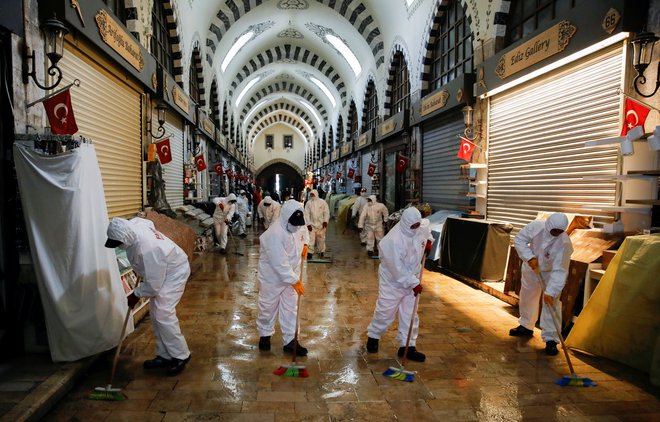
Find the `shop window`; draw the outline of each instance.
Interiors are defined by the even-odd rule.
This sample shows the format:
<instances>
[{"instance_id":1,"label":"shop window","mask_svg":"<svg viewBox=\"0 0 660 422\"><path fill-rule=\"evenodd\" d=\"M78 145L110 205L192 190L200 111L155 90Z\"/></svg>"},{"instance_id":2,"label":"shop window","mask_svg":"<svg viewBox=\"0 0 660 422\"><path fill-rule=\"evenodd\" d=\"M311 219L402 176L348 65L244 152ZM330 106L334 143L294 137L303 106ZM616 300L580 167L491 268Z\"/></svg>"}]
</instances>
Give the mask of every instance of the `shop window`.
<instances>
[{"instance_id":1,"label":"shop window","mask_svg":"<svg viewBox=\"0 0 660 422\"><path fill-rule=\"evenodd\" d=\"M265 145L266 149L271 150L274 148L274 135L268 135L268 133L265 137Z\"/></svg>"},{"instance_id":2,"label":"shop window","mask_svg":"<svg viewBox=\"0 0 660 422\"><path fill-rule=\"evenodd\" d=\"M293 148L293 136L291 135L284 135L283 138L283 145L284 149L289 150Z\"/></svg>"},{"instance_id":3,"label":"shop window","mask_svg":"<svg viewBox=\"0 0 660 422\"><path fill-rule=\"evenodd\" d=\"M556 17L566 13L576 5L580 0L513 0L510 7L507 24L506 45L510 45L521 39L528 37L539 29L546 28Z\"/></svg>"},{"instance_id":4,"label":"shop window","mask_svg":"<svg viewBox=\"0 0 660 422\"><path fill-rule=\"evenodd\" d=\"M170 75L174 75L174 63L171 52L171 48L169 36L169 32L167 26L167 19L162 1L154 1L152 11L152 27L151 48L151 52L156 60Z\"/></svg>"},{"instance_id":5,"label":"shop window","mask_svg":"<svg viewBox=\"0 0 660 422\"><path fill-rule=\"evenodd\" d=\"M190 98L194 100L198 105L200 102L200 95L199 90L200 86L196 63L198 62L199 52L196 48L193 52L192 57L189 76L189 92Z\"/></svg>"},{"instance_id":6,"label":"shop window","mask_svg":"<svg viewBox=\"0 0 660 422\"><path fill-rule=\"evenodd\" d=\"M354 101L351 101L351 103L349 113L349 122L350 127L349 131L351 135L352 136L357 133L358 129L358 116L356 106Z\"/></svg>"}]
</instances>

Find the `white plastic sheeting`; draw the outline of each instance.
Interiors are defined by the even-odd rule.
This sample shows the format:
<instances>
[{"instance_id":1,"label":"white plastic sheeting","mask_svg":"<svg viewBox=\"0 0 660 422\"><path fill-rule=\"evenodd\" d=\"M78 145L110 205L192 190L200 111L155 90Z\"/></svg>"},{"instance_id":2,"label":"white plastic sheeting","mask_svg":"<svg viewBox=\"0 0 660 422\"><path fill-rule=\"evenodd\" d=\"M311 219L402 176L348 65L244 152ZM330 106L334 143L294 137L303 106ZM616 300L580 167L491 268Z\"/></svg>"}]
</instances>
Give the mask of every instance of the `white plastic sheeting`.
<instances>
[{"instance_id":1,"label":"white plastic sheeting","mask_svg":"<svg viewBox=\"0 0 660 422\"><path fill-rule=\"evenodd\" d=\"M74 361L112 348L117 345L127 310L126 294L123 289L114 250L105 248L106 230L109 222L100 171L94 146L87 144L56 156L44 156L29 147L14 144L14 154L19 186L37 280L44 311L52 361ZM134 330L131 322L127 332Z\"/></svg>"}]
</instances>

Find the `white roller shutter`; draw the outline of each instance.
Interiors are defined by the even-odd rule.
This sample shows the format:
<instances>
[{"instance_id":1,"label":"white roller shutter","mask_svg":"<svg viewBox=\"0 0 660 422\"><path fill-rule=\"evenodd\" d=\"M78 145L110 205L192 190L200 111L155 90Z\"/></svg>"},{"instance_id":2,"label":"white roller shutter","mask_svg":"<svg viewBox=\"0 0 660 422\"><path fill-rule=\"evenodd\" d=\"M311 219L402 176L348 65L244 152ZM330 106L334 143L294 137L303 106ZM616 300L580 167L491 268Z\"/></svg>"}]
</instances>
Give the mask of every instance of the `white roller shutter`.
<instances>
[{"instance_id":1,"label":"white roller shutter","mask_svg":"<svg viewBox=\"0 0 660 422\"><path fill-rule=\"evenodd\" d=\"M610 175L617 173L618 153L617 147L584 147L585 141L614 136L619 134L619 115L621 100L616 90L621 87L624 72L622 48L618 46L587 57L569 66L490 99L488 146L488 174L487 219L510 222L518 229L535 218L538 211L559 211L593 215L597 226L612 221L612 212L598 211L599 208L615 206L616 187L615 182L604 180L584 180L584 176Z\"/></svg>"},{"instance_id":2,"label":"white roller shutter","mask_svg":"<svg viewBox=\"0 0 660 422\"><path fill-rule=\"evenodd\" d=\"M360 172L362 181L361 183L362 187L367 189L367 191L371 196L372 192L372 179L367 173L369 167L369 163L371 163L371 155L369 151L363 151L362 154L361 159Z\"/></svg>"},{"instance_id":3,"label":"white roller shutter","mask_svg":"<svg viewBox=\"0 0 660 422\"><path fill-rule=\"evenodd\" d=\"M70 83L76 78L81 80L81 86L71 88L71 98L76 120L79 130L77 134L93 139L96 150L103 182L109 217L122 216L133 216L142 209L142 154L141 131L141 93L137 91L135 85L131 85L108 70L112 68L112 64L92 53L83 52L75 46L67 42L64 55L59 63L64 76L62 85Z\"/></svg>"},{"instance_id":4,"label":"white roller shutter","mask_svg":"<svg viewBox=\"0 0 660 422\"><path fill-rule=\"evenodd\" d=\"M461 165L467 163L457 157L460 141L456 135L462 134L465 128L463 121L462 113L457 113L429 123L424 123L423 130L422 165L423 182L422 191L422 200L429 203L434 210L458 210L465 211L470 205L470 199L465 194L469 189L468 180L461 174Z\"/></svg>"},{"instance_id":5,"label":"white roller shutter","mask_svg":"<svg viewBox=\"0 0 660 422\"><path fill-rule=\"evenodd\" d=\"M172 152L172 161L163 165L163 177L165 181L165 192L167 201L172 209L182 206L184 201L183 189L183 165L184 149L182 127L183 129L183 119L173 113L167 112L164 126L166 135L170 140L170 145Z\"/></svg>"}]
</instances>

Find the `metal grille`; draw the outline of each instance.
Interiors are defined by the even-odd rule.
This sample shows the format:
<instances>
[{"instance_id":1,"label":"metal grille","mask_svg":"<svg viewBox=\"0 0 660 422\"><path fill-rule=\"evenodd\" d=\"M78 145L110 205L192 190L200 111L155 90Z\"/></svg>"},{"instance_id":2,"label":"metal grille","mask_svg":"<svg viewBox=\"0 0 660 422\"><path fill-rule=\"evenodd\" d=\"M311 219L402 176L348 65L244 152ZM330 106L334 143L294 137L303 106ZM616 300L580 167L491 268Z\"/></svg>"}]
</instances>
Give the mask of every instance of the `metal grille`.
<instances>
[{"instance_id":1,"label":"metal grille","mask_svg":"<svg viewBox=\"0 0 660 422\"><path fill-rule=\"evenodd\" d=\"M183 161L184 154L182 129L183 125L182 118L168 112L166 115L166 120L164 126L166 133L165 137L169 137L172 154L172 161L163 165L163 177L165 181L165 190L166 198L171 208L174 210L178 207L183 205L183 190ZM156 116L153 116L152 121L156 122Z\"/></svg>"},{"instance_id":2,"label":"metal grille","mask_svg":"<svg viewBox=\"0 0 660 422\"><path fill-rule=\"evenodd\" d=\"M616 90L621 87L623 72L623 55L621 46L603 52L590 56L570 66L492 98L489 112L487 217L492 220L511 222L517 230L536 217L537 211L556 211L593 215L597 227L612 220L612 212L597 211L603 207L616 205L616 183L608 180L585 180L583 176L595 176L617 174L618 152L617 147L603 147L585 148L585 141L619 135L619 115L621 100Z\"/></svg>"}]
</instances>

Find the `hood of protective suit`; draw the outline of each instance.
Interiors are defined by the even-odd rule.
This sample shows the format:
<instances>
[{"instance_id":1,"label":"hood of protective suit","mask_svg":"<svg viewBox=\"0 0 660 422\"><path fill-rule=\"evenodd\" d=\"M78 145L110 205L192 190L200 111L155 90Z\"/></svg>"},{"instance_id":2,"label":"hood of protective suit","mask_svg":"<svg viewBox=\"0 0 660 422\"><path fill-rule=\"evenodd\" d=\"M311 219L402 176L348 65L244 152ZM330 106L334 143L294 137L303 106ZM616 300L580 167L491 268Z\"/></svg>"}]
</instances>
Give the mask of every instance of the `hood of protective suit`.
<instances>
[{"instance_id":1,"label":"hood of protective suit","mask_svg":"<svg viewBox=\"0 0 660 422\"><path fill-rule=\"evenodd\" d=\"M318 199L319 197L318 191L315 189L310 191L310 199ZM313 198L312 196L313 194Z\"/></svg>"},{"instance_id":2,"label":"hood of protective suit","mask_svg":"<svg viewBox=\"0 0 660 422\"><path fill-rule=\"evenodd\" d=\"M568 227L568 219L566 215L562 213L555 212L546 220L545 225L545 229L549 232L554 229L559 229L565 232Z\"/></svg>"},{"instance_id":3,"label":"hood of protective suit","mask_svg":"<svg viewBox=\"0 0 660 422\"><path fill-rule=\"evenodd\" d=\"M365 191L366 192L362 192L360 193L361 197L366 198L368 197L368 193Z\"/></svg>"},{"instance_id":4,"label":"hood of protective suit","mask_svg":"<svg viewBox=\"0 0 660 422\"><path fill-rule=\"evenodd\" d=\"M278 221L282 228L286 230L289 219L295 211L299 211L304 212L304 209L301 203L295 200L287 200L281 208L279 218L278 216Z\"/></svg>"},{"instance_id":5,"label":"hood of protective suit","mask_svg":"<svg viewBox=\"0 0 660 422\"><path fill-rule=\"evenodd\" d=\"M272 198L270 196L266 196L263 200L264 203L267 204L272 204Z\"/></svg>"},{"instance_id":6,"label":"hood of protective suit","mask_svg":"<svg viewBox=\"0 0 660 422\"><path fill-rule=\"evenodd\" d=\"M367 196L369 197L367 198L371 200L371 204L375 204L377 203L377 199L376 195L369 195L371 196Z\"/></svg>"},{"instance_id":7,"label":"hood of protective suit","mask_svg":"<svg viewBox=\"0 0 660 422\"><path fill-rule=\"evenodd\" d=\"M236 201L237 199L236 195L232 193L231 193L226 197L227 202Z\"/></svg>"},{"instance_id":8,"label":"hood of protective suit","mask_svg":"<svg viewBox=\"0 0 660 422\"><path fill-rule=\"evenodd\" d=\"M124 218L114 217L110 223L107 230L107 234L108 238L122 242L126 246L130 246L134 244L137 240L137 236L135 232L132 227L132 223Z\"/></svg>"},{"instance_id":9,"label":"hood of protective suit","mask_svg":"<svg viewBox=\"0 0 660 422\"><path fill-rule=\"evenodd\" d=\"M413 207L409 207L403 211L399 224L401 232L408 237L412 237L416 234L418 229L412 229L409 227L418 222L421 222L421 214L417 208Z\"/></svg>"}]
</instances>

